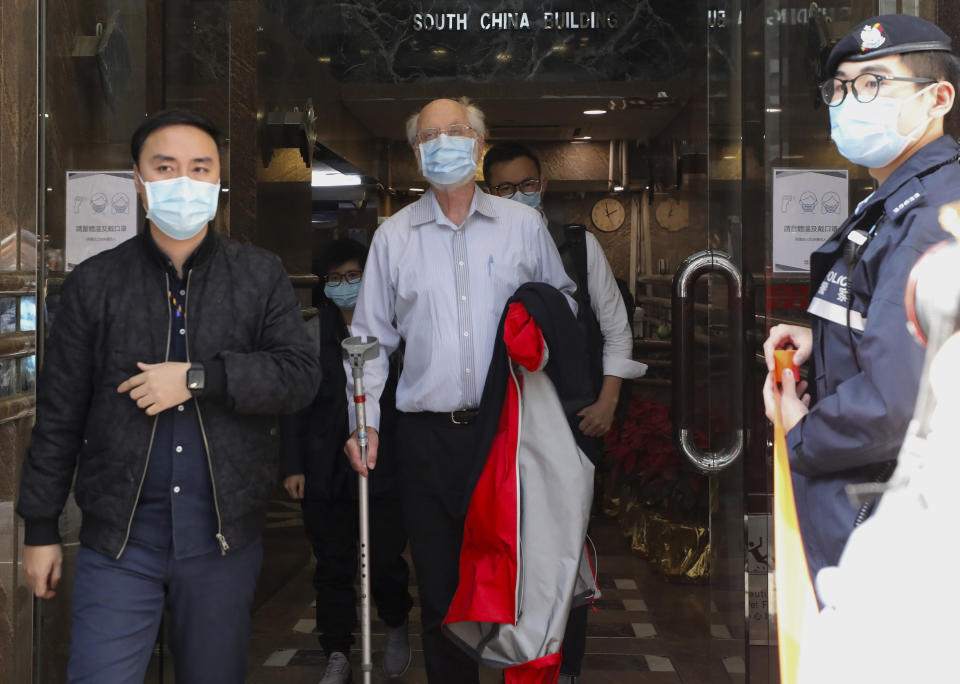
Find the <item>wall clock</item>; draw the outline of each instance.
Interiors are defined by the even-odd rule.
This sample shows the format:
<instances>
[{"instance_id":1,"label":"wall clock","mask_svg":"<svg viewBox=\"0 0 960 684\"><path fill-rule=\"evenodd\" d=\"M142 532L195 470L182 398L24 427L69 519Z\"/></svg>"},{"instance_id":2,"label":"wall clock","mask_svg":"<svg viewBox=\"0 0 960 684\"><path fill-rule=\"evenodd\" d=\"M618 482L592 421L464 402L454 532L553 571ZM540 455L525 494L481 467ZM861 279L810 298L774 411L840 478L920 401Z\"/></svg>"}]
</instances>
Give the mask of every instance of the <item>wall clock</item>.
<instances>
[{"instance_id":1,"label":"wall clock","mask_svg":"<svg viewBox=\"0 0 960 684\"><path fill-rule=\"evenodd\" d=\"M655 211L656 218L661 227L669 231L678 231L687 228L689 224L689 205L686 200L673 198L664 198L657 205Z\"/></svg>"},{"instance_id":2,"label":"wall clock","mask_svg":"<svg viewBox=\"0 0 960 684\"><path fill-rule=\"evenodd\" d=\"M597 229L606 232L612 232L617 230L623 225L626 215L626 211L624 206L618 199L610 197L599 199L594 205L591 212L591 218L594 225Z\"/></svg>"}]
</instances>

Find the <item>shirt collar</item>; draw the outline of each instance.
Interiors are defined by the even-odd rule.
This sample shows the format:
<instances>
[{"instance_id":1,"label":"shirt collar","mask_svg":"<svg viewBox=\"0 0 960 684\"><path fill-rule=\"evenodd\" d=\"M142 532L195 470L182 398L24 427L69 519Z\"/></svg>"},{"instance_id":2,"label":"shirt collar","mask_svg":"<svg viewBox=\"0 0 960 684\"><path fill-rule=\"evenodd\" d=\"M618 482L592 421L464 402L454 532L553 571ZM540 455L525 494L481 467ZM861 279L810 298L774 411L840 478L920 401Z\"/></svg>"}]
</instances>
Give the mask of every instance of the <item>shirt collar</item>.
<instances>
[{"instance_id":1,"label":"shirt collar","mask_svg":"<svg viewBox=\"0 0 960 684\"><path fill-rule=\"evenodd\" d=\"M212 225L208 225L206 235L203 240L184 263L183 273L205 261L213 251L216 239L216 235ZM162 268L171 270L175 275L171 260L162 251L156 243L150 231L149 222L148 222L142 236L144 246L147 252Z\"/></svg>"},{"instance_id":2,"label":"shirt collar","mask_svg":"<svg viewBox=\"0 0 960 684\"><path fill-rule=\"evenodd\" d=\"M899 166L884 183L857 208L857 214L869 204L885 200L892 195L911 179L929 169L950 160L958 154L958 143L948 135L944 135L921 148Z\"/></svg>"},{"instance_id":3,"label":"shirt collar","mask_svg":"<svg viewBox=\"0 0 960 684\"><path fill-rule=\"evenodd\" d=\"M432 188L426 192L424 196L413 205L413 214L411 218L411 226L418 226L428 223L444 223L449 224L449 220L444 216ZM497 219L497 215L492 197L475 185L470 207L467 214L468 219L475 212L489 218Z\"/></svg>"}]
</instances>

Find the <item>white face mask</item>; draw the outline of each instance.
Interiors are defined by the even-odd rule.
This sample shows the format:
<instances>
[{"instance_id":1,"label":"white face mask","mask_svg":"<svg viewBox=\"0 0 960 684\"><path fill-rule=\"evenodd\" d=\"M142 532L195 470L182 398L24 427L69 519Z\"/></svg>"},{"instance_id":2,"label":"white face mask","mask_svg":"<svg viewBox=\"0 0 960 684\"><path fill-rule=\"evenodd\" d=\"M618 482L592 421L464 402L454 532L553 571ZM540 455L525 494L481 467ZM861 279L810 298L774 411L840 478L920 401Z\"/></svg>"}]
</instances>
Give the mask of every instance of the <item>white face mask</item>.
<instances>
[{"instance_id":1,"label":"white face mask","mask_svg":"<svg viewBox=\"0 0 960 684\"><path fill-rule=\"evenodd\" d=\"M472 137L441 134L436 138L420 145L420 158L421 170L425 178L433 184L443 188L452 188L471 182L475 174L477 165L476 150L476 139Z\"/></svg>"},{"instance_id":2,"label":"white face mask","mask_svg":"<svg viewBox=\"0 0 960 684\"><path fill-rule=\"evenodd\" d=\"M163 233L176 240L186 240L195 236L215 217L218 207L220 188L219 181L215 184L195 180L185 176L174 178L148 182L141 179L147 199L147 216Z\"/></svg>"},{"instance_id":3,"label":"white face mask","mask_svg":"<svg viewBox=\"0 0 960 684\"><path fill-rule=\"evenodd\" d=\"M898 133L898 124L903 105L938 84L934 83L905 99L879 97L868 103L862 103L850 95L838 106L830 108L831 136L841 154L853 163L869 168L884 168L898 158L909 144L920 137L933 116L927 114L925 119L905 136Z\"/></svg>"}]
</instances>

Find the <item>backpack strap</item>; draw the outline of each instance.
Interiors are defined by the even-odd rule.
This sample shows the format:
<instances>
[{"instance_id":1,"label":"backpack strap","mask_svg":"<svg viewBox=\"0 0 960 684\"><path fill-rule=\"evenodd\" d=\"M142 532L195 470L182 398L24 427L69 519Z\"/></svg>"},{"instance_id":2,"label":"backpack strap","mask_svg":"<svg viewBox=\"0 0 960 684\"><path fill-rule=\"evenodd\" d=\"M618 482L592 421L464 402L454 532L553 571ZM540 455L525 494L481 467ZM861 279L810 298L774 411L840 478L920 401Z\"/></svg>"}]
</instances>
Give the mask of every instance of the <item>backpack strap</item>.
<instances>
[{"instance_id":1,"label":"backpack strap","mask_svg":"<svg viewBox=\"0 0 960 684\"><path fill-rule=\"evenodd\" d=\"M577 288L574 298L581 310L590 307L590 299L587 275L587 264L585 228L582 224L571 224L563 225L553 222L548 222L548 230L556 245L566 272L574 282Z\"/></svg>"},{"instance_id":2,"label":"backpack strap","mask_svg":"<svg viewBox=\"0 0 960 684\"><path fill-rule=\"evenodd\" d=\"M588 270L585 233L587 229L581 224L568 224L565 228L570 253L574 268L573 272L577 275L578 296L582 291L582 305L590 307L590 297L588 283Z\"/></svg>"}]
</instances>

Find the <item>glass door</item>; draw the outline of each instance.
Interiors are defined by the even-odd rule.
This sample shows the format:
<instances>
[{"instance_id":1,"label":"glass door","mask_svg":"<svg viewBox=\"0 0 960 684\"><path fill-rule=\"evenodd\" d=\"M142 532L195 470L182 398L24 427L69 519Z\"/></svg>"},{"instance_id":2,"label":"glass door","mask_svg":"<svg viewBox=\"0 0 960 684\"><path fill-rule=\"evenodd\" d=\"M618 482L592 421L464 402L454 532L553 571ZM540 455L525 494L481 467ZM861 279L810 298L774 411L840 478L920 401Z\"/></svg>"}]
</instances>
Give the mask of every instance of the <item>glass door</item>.
<instances>
[{"instance_id":1,"label":"glass door","mask_svg":"<svg viewBox=\"0 0 960 684\"><path fill-rule=\"evenodd\" d=\"M747 472L766 466L761 448L758 467L749 456L758 430L750 430L748 389L754 381L744 334L751 323L749 273L763 266L746 260L744 243L763 255L762 226L745 226L743 215L743 49L745 29L739 2L636 3L607 0L587 3L575 13L559 3L515 2L504 12L493 3L313 3L311 9L263 2L266 43L309 52L314 71L299 78L313 81L318 134L314 162L377 180L376 216L357 216L353 188L314 188L316 250L336 237L363 236L380 221L422 196L424 187L402 126L408 117L433 98L468 96L486 113L488 143L521 142L538 156L547 183L542 202L549 221L583 224L596 238L616 276L625 280L635 300L635 358L649 365L646 376L635 381L629 405L607 439L590 532L598 547L602 600L589 619L582 680L634 681L639 672L683 682L772 681L766 565L752 566L758 581L746 572L748 535ZM765 563L769 537L764 527L750 551ZM688 270L683 298L676 297L675 273L682 266ZM262 77L290 81L280 70L270 68ZM682 431L689 456L673 442ZM760 616L752 633L747 610Z\"/></svg>"}]
</instances>

